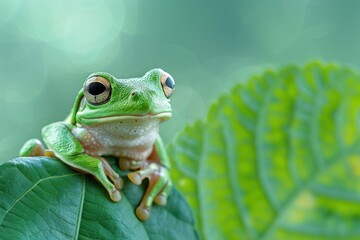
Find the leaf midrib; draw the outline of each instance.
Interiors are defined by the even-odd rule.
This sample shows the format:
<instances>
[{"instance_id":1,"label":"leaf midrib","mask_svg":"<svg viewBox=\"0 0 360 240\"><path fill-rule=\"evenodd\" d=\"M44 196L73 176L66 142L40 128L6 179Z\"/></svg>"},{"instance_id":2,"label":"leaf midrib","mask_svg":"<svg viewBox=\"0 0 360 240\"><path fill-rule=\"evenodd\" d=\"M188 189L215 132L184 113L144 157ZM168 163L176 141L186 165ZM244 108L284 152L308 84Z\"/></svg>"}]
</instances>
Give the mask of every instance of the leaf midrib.
<instances>
[{"instance_id":1,"label":"leaf midrib","mask_svg":"<svg viewBox=\"0 0 360 240\"><path fill-rule=\"evenodd\" d=\"M257 173L260 184L263 187L264 193L266 197L274 211L277 211L280 207L280 206L272 192L270 184L266 179L263 166L265 161L262 149L263 142L261 137L263 132L267 107L271 103L271 99L273 92L273 90L281 84L281 81L277 78L272 77L274 76L265 76L263 80L268 87L264 96L259 110L257 116L257 120L255 126L255 130L254 135L255 139L254 143L255 149L255 162L257 169L256 173ZM271 78L273 84L268 84L269 80L265 78Z\"/></svg>"},{"instance_id":2,"label":"leaf midrib","mask_svg":"<svg viewBox=\"0 0 360 240\"><path fill-rule=\"evenodd\" d=\"M244 224L246 231L250 234L252 238L256 238L256 233L251 227L249 218L246 215L246 211L245 206L241 198L240 199L241 194L236 184L237 183L236 179L235 164L237 158L234 156L235 148L232 139L232 135L228 133L233 131L229 127L230 125L226 117L221 118L221 122L226 122L226 124L223 124L222 132L225 139L226 145L227 167L229 171L228 177L229 179L229 183L230 187L234 193L232 197L234 202L237 209L237 215L240 221Z\"/></svg>"},{"instance_id":3,"label":"leaf midrib","mask_svg":"<svg viewBox=\"0 0 360 240\"><path fill-rule=\"evenodd\" d=\"M85 175L83 175L83 182L82 186L83 186L80 200L79 209L77 216L78 216L77 223L75 231L75 235L74 239L78 239L79 234L80 230L81 223L82 217L83 205L84 207L85 191L86 187Z\"/></svg>"},{"instance_id":4,"label":"leaf midrib","mask_svg":"<svg viewBox=\"0 0 360 240\"><path fill-rule=\"evenodd\" d=\"M198 201L199 205L199 210L200 218L198 218L198 225L200 230L201 228L201 234L203 238L208 237L206 236L207 230L203 231L208 227L205 220L205 216L203 204L203 192L201 192L202 187L201 186L203 171L202 171L205 159L204 152L204 150L208 144L208 138L206 135L208 134L206 130L202 130L202 142L200 152L201 154L199 158L198 173L196 182Z\"/></svg>"}]
</instances>

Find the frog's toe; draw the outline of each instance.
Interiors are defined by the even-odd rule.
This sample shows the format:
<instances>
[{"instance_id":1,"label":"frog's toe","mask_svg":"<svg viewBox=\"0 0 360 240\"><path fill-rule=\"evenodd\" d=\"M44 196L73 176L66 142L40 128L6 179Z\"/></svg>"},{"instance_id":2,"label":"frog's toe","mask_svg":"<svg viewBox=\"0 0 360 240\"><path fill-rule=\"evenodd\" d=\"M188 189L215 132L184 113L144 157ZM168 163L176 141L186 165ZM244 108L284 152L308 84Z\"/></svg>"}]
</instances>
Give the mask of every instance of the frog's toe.
<instances>
[{"instance_id":1,"label":"frog's toe","mask_svg":"<svg viewBox=\"0 0 360 240\"><path fill-rule=\"evenodd\" d=\"M120 192L116 189L114 190L110 193L110 197L112 201L117 202L121 200L121 196Z\"/></svg>"},{"instance_id":2,"label":"frog's toe","mask_svg":"<svg viewBox=\"0 0 360 240\"><path fill-rule=\"evenodd\" d=\"M172 185L171 181L169 181L161 192L154 198L154 202L159 205L164 206L165 206L167 202L167 198L172 187Z\"/></svg>"},{"instance_id":3,"label":"frog's toe","mask_svg":"<svg viewBox=\"0 0 360 240\"><path fill-rule=\"evenodd\" d=\"M114 181L114 184L116 188L120 190L121 189L123 188L124 184L124 182L122 178L118 176Z\"/></svg>"},{"instance_id":4,"label":"frog's toe","mask_svg":"<svg viewBox=\"0 0 360 240\"><path fill-rule=\"evenodd\" d=\"M133 173L130 173L129 172L128 177L131 181L132 182L137 185L140 185L142 183L142 179L141 175L136 172L131 172Z\"/></svg>"},{"instance_id":5,"label":"frog's toe","mask_svg":"<svg viewBox=\"0 0 360 240\"><path fill-rule=\"evenodd\" d=\"M137 216L141 221L145 221L149 219L150 215L150 208L147 208L140 206L136 209L136 214Z\"/></svg>"},{"instance_id":6,"label":"frog's toe","mask_svg":"<svg viewBox=\"0 0 360 240\"><path fill-rule=\"evenodd\" d=\"M155 197L154 202L159 205L161 206L165 206L167 202L167 197L165 193L161 193Z\"/></svg>"},{"instance_id":7,"label":"frog's toe","mask_svg":"<svg viewBox=\"0 0 360 240\"><path fill-rule=\"evenodd\" d=\"M130 164L131 166L130 160L125 158L120 158L118 164L119 162L119 168L123 171L129 170L130 168Z\"/></svg>"}]
</instances>

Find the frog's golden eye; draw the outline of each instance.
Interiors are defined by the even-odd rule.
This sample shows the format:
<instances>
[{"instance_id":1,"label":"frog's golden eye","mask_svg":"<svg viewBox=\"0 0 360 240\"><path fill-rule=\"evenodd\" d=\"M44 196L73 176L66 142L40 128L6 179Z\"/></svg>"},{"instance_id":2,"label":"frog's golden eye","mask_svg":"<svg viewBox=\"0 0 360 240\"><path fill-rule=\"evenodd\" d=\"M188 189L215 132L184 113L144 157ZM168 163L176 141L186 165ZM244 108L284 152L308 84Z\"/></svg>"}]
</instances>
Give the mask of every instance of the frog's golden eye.
<instances>
[{"instance_id":1,"label":"frog's golden eye","mask_svg":"<svg viewBox=\"0 0 360 240\"><path fill-rule=\"evenodd\" d=\"M171 98L170 97L175 89L175 82L171 75L165 72L163 72L161 76L161 82L164 93L167 98Z\"/></svg>"},{"instance_id":2,"label":"frog's golden eye","mask_svg":"<svg viewBox=\"0 0 360 240\"><path fill-rule=\"evenodd\" d=\"M111 85L109 81L107 79L100 76L94 76L90 78L84 83L83 89L84 95L87 101L92 104L97 105L102 104L106 102L110 99L111 93Z\"/></svg>"}]
</instances>

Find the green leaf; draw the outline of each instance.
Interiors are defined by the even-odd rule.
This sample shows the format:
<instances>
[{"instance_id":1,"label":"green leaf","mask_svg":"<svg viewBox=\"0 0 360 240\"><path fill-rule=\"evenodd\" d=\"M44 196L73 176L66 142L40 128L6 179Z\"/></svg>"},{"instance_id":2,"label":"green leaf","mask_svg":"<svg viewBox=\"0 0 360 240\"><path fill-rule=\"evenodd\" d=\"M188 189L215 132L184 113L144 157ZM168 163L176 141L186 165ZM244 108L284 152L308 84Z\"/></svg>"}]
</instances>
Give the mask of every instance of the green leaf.
<instances>
[{"instance_id":1,"label":"green leaf","mask_svg":"<svg viewBox=\"0 0 360 240\"><path fill-rule=\"evenodd\" d=\"M238 85L227 95L220 98L211 108L206 120L197 122L194 126L187 127L168 148L173 166L172 177L180 191L184 194L195 211L198 225L205 239L360 239L360 76L351 70L332 65L323 65L319 63L311 63L302 68L290 66L276 71L267 71L261 76L255 76L244 84Z\"/></svg>"},{"instance_id":2,"label":"green leaf","mask_svg":"<svg viewBox=\"0 0 360 240\"><path fill-rule=\"evenodd\" d=\"M119 202L115 203L110 200L106 191L91 176L82 174L73 170L58 160L44 157L35 158L19 158L6 163L0 166L0 239L142 239L199 239L194 226L194 220L191 210L181 195L174 188L169 196L167 207L153 206L150 219L143 223L136 218L134 210L139 203L144 192L145 186L136 186L125 179L125 187L123 191L123 199ZM110 163L115 165L115 159L109 159Z\"/></svg>"}]
</instances>

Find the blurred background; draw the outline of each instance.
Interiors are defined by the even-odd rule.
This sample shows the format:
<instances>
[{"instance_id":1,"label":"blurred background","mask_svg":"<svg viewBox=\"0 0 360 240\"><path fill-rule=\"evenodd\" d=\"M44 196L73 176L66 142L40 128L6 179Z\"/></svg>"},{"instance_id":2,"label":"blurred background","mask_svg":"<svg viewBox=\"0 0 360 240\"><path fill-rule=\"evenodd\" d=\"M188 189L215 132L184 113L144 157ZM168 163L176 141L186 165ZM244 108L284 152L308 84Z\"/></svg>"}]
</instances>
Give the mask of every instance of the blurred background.
<instances>
[{"instance_id":1,"label":"blurred background","mask_svg":"<svg viewBox=\"0 0 360 240\"><path fill-rule=\"evenodd\" d=\"M314 59L321 59L330 62L336 62L353 67L360 65L360 1L328 0L265 0L249 1L242 0L212 1L177 1L159 0L147 1L55 0L0 0L0 155L0 163L16 157L23 143L30 138L40 138L41 128L49 123L64 119L71 109L76 94L89 74L96 71L106 71L120 78L141 76L151 68L160 67L172 74L176 81L176 91L172 98L173 112L173 119L163 124L161 130L165 142L169 142L185 125L205 116L209 105L221 94L225 93L238 82L246 80L248 76L262 71L268 67L275 67L289 63L301 64Z\"/></svg>"}]
</instances>

